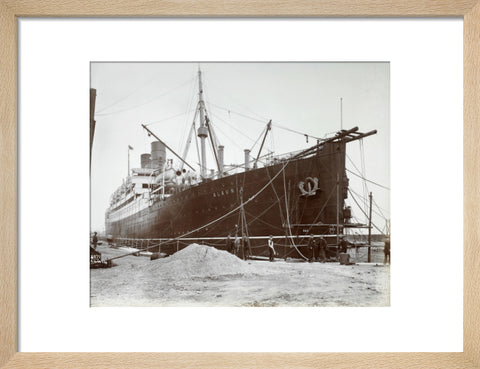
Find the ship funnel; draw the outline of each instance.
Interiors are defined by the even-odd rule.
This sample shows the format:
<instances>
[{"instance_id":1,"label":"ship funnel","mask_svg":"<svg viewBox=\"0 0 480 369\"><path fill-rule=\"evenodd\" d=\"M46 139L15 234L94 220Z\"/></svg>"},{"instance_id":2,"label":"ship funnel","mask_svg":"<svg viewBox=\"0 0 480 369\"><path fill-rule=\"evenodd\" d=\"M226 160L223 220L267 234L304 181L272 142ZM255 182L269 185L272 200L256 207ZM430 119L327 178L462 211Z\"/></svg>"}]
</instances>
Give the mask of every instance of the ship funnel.
<instances>
[{"instance_id":1,"label":"ship funnel","mask_svg":"<svg viewBox=\"0 0 480 369\"><path fill-rule=\"evenodd\" d=\"M219 165L220 177L222 177L224 172L224 147L225 146L221 145L219 146L218 147L218 157Z\"/></svg>"},{"instance_id":2,"label":"ship funnel","mask_svg":"<svg viewBox=\"0 0 480 369\"><path fill-rule=\"evenodd\" d=\"M150 168L151 162L151 154L149 153L144 153L143 155L142 153L140 157L141 161L141 168Z\"/></svg>"},{"instance_id":3,"label":"ship funnel","mask_svg":"<svg viewBox=\"0 0 480 369\"><path fill-rule=\"evenodd\" d=\"M159 141L153 141L151 144L151 167L155 169L159 168L163 168L164 165L166 161L166 149L164 145Z\"/></svg>"},{"instance_id":4,"label":"ship funnel","mask_svg":"<svg viewBox=\"0 0 480 369\"><path fill-rule=\"evenodd\" d=\"M244 151L245 155L245 170L249 170L250 168L250 151L249 149L245 149Z\"/></svg>"}]
</instances>

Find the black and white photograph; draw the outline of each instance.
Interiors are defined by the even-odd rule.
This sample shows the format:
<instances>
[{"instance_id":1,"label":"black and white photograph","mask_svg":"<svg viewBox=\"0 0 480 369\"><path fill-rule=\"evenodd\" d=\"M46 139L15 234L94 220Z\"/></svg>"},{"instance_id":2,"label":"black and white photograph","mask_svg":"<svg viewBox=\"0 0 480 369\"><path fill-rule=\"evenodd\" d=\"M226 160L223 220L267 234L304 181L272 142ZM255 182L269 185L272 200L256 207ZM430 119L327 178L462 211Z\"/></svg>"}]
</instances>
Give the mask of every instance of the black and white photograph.
<instances>
[{"instance_id":1,"label":"black and white photograph","mask_svg":"<svg viewBox=\"0 0 480 369\"><path fill-rule=\"evenodd\" d=\"M184 307L390 307L390 253L391 246L390 195L390 62L110 62L90 63L90 307Z\"/></svg>"}]
</instances>

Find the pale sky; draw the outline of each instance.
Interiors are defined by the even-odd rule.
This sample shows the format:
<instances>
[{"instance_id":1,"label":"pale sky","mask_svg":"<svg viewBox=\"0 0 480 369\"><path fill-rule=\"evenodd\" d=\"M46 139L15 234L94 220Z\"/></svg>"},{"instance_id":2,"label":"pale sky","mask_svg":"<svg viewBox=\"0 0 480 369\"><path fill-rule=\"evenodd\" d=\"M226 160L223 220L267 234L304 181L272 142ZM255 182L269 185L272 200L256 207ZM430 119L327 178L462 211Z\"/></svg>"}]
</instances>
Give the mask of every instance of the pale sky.
<instances>
[{"instance_id":1,"label":"pale sky","mask_svg":"<svg viewBox=\"0 0 480 369\"><path fill-rule=\"evenodd\" d=\"M280 126L317 137L329 135L341 129L340 98L343 98L343 129L358 127L361 133L376 129L379 133L364 139L364 172L367 178L386 187L390 187L390 63L202 63L201 66L206 107L220 143L225 146L225 164L243 163L243 149L252 147L271 118L274 125L262 151L271 150L278 154L308 148L315 143L312 139L307 143L304 136L280 128ZM150 138L140 124L152 124L149 128L181 156L194 115L194 110L198 96L198 63L91 63L91 87L97 89L96 114L96 126L92 156L91 181L91 230L103 231L104 227L104 216L111 194L127 175L127 145L134 147L130 154L130 168L140 167L140 154L150 152ZM385 225L382 215L390 219L390 191L370 183L364 188L362 180L347 171L350 182L350 189L363 196L366 190L373 192L374 201L381 209L373 207L373 222L382 230ZM348 169L356 173L362 169L361 144L356 141L347 145L347 155L346 164ZM361 222L367 221L350 196L346 202L352 206L354 216ZM194 141L186 160L195 167L198 161ZM213 156L207 144L208 168L216 168ZM258 151L260 140L251 151L255 156ZM175 157L167 151L167 158Z\"/></svg>"}]
</instances>

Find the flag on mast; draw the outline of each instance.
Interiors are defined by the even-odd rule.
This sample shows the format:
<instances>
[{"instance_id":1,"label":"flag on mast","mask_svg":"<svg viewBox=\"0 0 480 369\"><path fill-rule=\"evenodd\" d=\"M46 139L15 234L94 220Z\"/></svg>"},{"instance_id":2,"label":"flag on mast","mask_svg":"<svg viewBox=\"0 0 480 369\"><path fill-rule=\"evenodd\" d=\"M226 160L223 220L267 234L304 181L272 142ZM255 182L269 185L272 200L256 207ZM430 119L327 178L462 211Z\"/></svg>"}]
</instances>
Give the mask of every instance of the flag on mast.
<instances>
[{"instance_id":1,"label":"flag on mast","mask_svg":"<svg viewBox=\"0 0 480 369\"><path fill-rule=\"evenodd\" d=\"M128 145L128 170L127 175L130 176L130 150L133 150L133 147L130 145Z\"/></svg>"}]
</instances>

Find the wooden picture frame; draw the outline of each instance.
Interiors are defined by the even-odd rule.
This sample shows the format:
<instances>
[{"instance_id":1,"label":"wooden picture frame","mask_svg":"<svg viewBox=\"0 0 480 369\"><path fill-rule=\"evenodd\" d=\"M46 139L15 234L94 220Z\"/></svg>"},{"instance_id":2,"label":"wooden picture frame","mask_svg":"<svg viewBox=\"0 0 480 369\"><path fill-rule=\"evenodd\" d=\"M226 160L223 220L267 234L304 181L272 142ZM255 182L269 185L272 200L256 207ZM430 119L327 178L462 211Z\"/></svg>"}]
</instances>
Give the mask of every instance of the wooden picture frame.
<instances>
[{"instance_id":1,"label":"wooden picture frame","mask_svg":"<svg viewBox=\"0 0 480 369\"><path fill-rule=\"evenodd\" d=\"M338 368L342 367L375 368L399 367L418 368L434 367L443 368L480 368L480 272L480 254L478 250L480 223L477 217L480 212L480 167L478 144L480 137L480 0L317 0L306 0L282 2L250 0L240 2L229 0L218 2L203 0L176 2L169 1L121 0L107 3L95 0L52 0L48 1L30 0L0 0L0 93L0 148L2 169L0 173L0 200L2 204L0 238L0 367L11 368L111 368L204 367L249 368L254 367L289 368L293 367L312 368L320 367ZM463 353L244 353L17 353L17 142L17 17L124 17L172 16L237 17L272 17L463 17L464 21L464 303L464 336Z\"/></svg>"}]
</instances>

